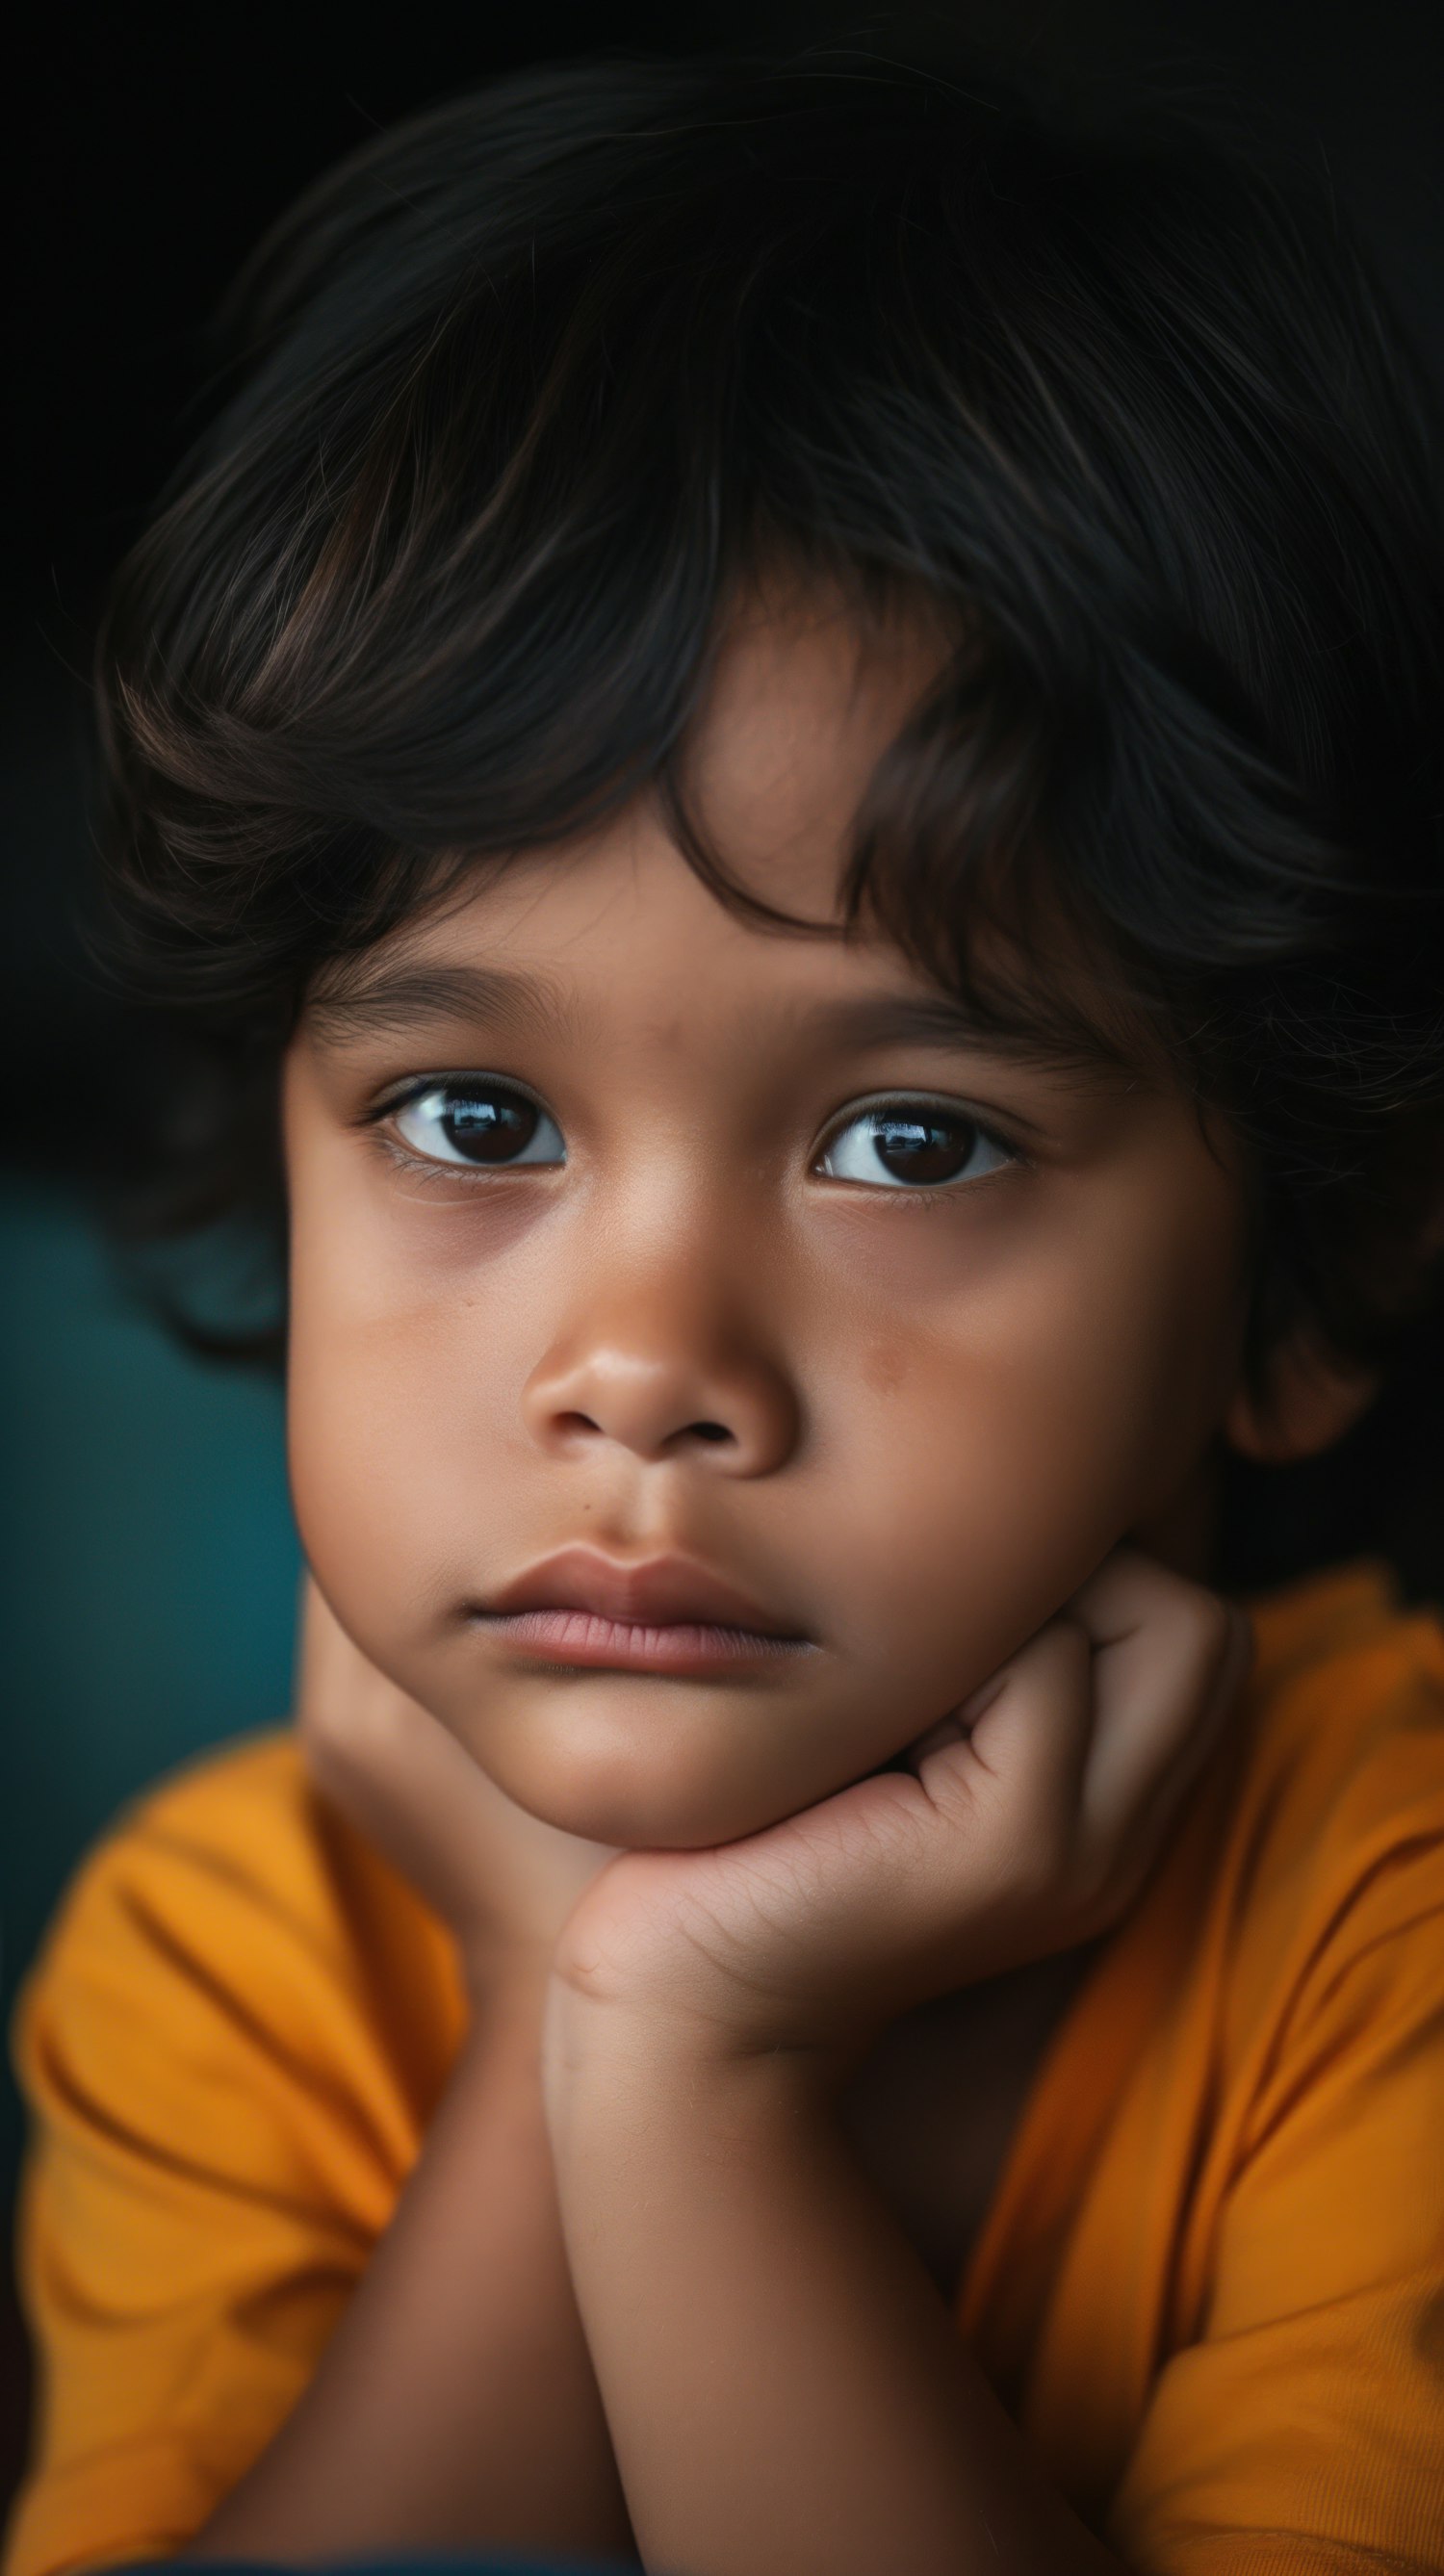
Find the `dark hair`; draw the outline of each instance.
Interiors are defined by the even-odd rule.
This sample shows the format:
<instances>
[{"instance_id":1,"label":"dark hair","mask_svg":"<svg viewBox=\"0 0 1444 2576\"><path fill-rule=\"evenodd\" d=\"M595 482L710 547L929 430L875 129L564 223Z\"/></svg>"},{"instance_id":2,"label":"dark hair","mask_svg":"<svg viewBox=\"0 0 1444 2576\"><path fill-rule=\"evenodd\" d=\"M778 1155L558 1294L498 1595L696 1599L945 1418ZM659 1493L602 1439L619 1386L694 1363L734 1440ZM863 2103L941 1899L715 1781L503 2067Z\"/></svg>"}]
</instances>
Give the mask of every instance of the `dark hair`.
<instances>
[{"instance_id":1,"label":"dark hair","mask_svg":"<svg viewBox=\"0 0 1444 2576\"><path fill-rule=\"evenodd\" d=\"M1444 582L1434 425L1420 375L1328 196L1169 117L1108 123L1002 84L830 53L794 60L597 61L510 78L383 135L308 193L259 250L230 302L234 389L117 583L100 650L112 958L132 989L201 1028L212 1067L159 1148L176 1223L238 1213L280 1226L277 1061L317 968L360 951L489 855L548 844L649 790L718 899L785 921L731 886L688 812L685 753L722 620L739 585L776 564L847 588L862 616L915 597L946 617L955 648L941 681L884 759L859 817L847 899L983 1014L1059 1051L1151 1052L1241 1137L1254 1195L1254 1295L1247 1356L1257 1390L1279 1336L1306 1327L1342 1357L1385 1362L1437 1294L1444 1051L1440 979ZM1100 971L1105 1006L1086 1015L1052 940ZM982 923L1006 933L983 972Z\"/></svg>"}]
</instances>

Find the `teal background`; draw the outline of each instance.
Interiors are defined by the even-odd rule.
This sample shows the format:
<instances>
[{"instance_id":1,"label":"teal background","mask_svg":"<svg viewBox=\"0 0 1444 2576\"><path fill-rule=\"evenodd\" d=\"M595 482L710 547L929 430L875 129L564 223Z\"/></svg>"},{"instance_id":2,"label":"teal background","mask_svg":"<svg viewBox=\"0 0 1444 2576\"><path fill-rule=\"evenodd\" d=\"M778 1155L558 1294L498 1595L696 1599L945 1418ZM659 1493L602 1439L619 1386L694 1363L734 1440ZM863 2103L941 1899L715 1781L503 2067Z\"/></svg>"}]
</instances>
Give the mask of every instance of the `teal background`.
<instances>
[{"instance_id":1,"label":"teal background","mask_svg":"<svg viewBox=\"0 0 1444 2576\"><path fill-rule=\"evenodd\" d=\"M0 1189L0 1436L5 1448L0 1523L0 1980L7 2033L18 1982L76 1860L131 1795L208 1745L286 1715L300 1558L286 1491L280 1387L186 1357L123 1289L81 1201L57 1188L14 1181ZM23 2124L7 2048L0 2112L0 2182L8 2214ZM22 2406L12 2383L0 2386L0 2496ZM15 2353L13 2305L3 2343Z\"/></svg>"}]
</instances>

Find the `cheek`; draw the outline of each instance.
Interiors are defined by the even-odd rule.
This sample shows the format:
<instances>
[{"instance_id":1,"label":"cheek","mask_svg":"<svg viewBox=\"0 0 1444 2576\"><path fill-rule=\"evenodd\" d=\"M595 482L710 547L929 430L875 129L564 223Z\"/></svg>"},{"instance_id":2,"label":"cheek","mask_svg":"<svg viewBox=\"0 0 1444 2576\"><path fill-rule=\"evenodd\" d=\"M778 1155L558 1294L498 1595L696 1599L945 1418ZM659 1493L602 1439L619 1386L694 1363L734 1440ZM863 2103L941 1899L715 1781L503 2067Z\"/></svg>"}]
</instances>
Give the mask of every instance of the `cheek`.
<instances>
[{"instance_id":1,"label":"cheek","mask_svg":"<svg viewBox=\"0 0 1444 2576\"><path fill-rule=\"evenodd\" d=\"M303 1301L293 1311L288 1408L288 1451L293 1502L303 1547L328 1596L354 1635L370 1645L368 1630L414 1594L442 1530L453 1523L462 1496L455 1489L456 1411L437 1402L435 1374L402 1326L369 1329L308 1315Z\"/></svg>"},{"instance_id":2,"label":"cheek","mask_svg":"<svg viewBox=\"0 0 1444 2576\"><path fill-rule=\"evenodd\" d=\"M973 1685L1049 1617L1131 1527L1194 1471L1222 1412L1233 1329L1229 1237L1185 1226L1133 1244L1125 1258L1104 1229L1042 1261L912 1323L909 1331L862 1343L854 1370L856 1441L848 1472L835 1478L835 1590L859 1645L866 1632L895 1671L915 1673L923 1696Z\"/></svg>"},{"instance_id":3,"label":"cheek","mask_svg":"<svg viewBox=\"0 0 1444 2576\"><path fill-rule=\"evenodd\" d=\"M323 1159L299 1187L294 1178L286 1439L293 1504L305 1554L343 1623L374 1660L403 1680L397 1663L416 1649L452 1566L476 1561L479 1517L497 1486L487 1471L496 1449L495 1388L488 1372L475 1367L475 1300L457 1280L418 1280L364 1194L328 1185Z\"/></svg>"}]
</instances>

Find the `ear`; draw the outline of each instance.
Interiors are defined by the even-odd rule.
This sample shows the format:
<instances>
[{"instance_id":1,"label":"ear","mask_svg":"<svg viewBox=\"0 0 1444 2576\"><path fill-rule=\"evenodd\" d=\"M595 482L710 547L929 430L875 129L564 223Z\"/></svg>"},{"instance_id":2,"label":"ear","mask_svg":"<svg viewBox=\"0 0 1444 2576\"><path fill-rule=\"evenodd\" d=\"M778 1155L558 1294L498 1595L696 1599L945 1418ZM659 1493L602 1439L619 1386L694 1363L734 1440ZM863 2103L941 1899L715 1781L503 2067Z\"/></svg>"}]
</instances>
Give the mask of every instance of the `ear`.
<instances>
[{"instance_id":1,"label":"ear","mask_svg":"<svg viewBox=\"0 0 1444 2576\"><path fill-rule=\"evenodd\" d=\"M1379 1389L1380 1373L1338 1359L1310 1334L1300 1332L1281 1345L1271 1365L1266 1401L1258 1405L1243 1385L1237 1388L1224 1416L1223 1431L1227 1442L1242 1455L1260 1463L1287 1463L1318 1455L1333 1445L1361 1418Z\"/></svg>"}]
</instances>

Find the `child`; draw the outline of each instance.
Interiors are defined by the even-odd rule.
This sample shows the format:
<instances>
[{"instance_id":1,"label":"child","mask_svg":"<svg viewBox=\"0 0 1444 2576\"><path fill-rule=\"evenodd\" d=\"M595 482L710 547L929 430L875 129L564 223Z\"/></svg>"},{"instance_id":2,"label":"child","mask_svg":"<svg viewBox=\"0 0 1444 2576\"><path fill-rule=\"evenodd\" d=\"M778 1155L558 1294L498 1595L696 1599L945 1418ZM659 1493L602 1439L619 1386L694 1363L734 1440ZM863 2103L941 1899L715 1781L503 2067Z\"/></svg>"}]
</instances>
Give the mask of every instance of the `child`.
<instances>
[{"instance_id":1,"label":"child","mask_svg":"<svg viewBox=\"0 0 1444 2576\"><path fill-rule=\"evenodd\" d=\"M824 56L799 64L586 65L512 81L383 137L307 198L253 265L234 313L248 362L202 452L122 575L102 654L116 932L135 986L202 1016L219 1070L168 1144L195 1207L287 1223L289 1457L311 1588L295 1733L268 1732L198 1762L136 1806L81 1870L21 2003L16 2050L36 2122L20 2237L44 2400L9 2576L158 2553L295 2562L404 2546L585 2553L695 2576L1402 2576L1444 2566L1444 1630L1367 1557L1242 1603L1218 1591L1221 1461L1319 1454L1355 1421L1439 1288L1442 566L1426 400L1333 216L1181 132L1107 135L983 85Z\"/></svg>"}]
</instances>

